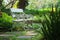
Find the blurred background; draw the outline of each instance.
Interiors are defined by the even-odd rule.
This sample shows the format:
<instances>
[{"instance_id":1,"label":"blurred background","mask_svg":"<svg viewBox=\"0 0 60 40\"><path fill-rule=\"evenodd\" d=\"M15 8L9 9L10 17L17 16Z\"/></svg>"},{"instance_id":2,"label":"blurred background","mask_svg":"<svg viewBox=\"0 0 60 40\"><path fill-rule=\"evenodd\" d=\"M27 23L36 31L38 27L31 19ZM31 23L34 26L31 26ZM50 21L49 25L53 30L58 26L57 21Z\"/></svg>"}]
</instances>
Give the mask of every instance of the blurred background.
<instances>
[{"instance_id":1,"label":"blurred background","mask_svg":"<svg viewBox=\"0 0 60 40\"><path fill-rule=\"evenodd\" d=\"M0 39L3 40L60 40L60 0L0 0Z\"/></svg>"}]
</instances>

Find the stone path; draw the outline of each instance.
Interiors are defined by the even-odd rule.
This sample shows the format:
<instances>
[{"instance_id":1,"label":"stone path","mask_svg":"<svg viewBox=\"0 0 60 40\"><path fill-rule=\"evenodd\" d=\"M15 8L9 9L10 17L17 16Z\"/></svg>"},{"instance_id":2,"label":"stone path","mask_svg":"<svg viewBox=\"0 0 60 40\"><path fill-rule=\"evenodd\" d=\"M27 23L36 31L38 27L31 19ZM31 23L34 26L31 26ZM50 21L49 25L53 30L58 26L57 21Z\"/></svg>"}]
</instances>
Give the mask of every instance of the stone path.
<instances>
[{"instance_id":1,"label":"stone path","mask_svg":"<svg viewBox=\"0 0 60 40\"><path fill-rule=\"evenodd\" d=\"M26 33L26 37L27 35L32 36L36 35L38 34L33 31L29 31Z\"/></svg>"},{"instance_id":2,"label":"stone path","mask_svg":"<svg viewBox=\"0 0 60 40\"><path fill-rule=\"evenodd\" d=\"M19 38L30 38L35 37L33 36L38 34L33 32L35 31L27 31L25 35L16 37ZM10 34L0 34L0 38L2 36L3 37L7 37L14 36L16 35ZM17 33L18 33L18 32L17 31Z\"/></svg>"},{"instance_id":3,"label":"stone path","mask_svg":"<svg viewBox=\"0 0 60 40\"><path fill-rule=\"evenodd\" d=\"M35 31L29 31L23 36L19 36L16 38L31 38L35 36L36 35L38 34L33 32Z\"/></svg>"}]
</instances>

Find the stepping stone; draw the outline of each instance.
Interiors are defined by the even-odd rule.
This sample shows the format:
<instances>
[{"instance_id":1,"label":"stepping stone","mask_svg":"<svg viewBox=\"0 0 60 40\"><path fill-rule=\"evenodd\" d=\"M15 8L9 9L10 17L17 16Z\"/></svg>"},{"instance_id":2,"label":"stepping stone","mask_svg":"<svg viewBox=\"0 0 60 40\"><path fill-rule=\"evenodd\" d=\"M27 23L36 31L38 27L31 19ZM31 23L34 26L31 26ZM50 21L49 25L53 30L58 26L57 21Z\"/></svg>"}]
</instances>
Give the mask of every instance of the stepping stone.
<instances>
[{"instance_id":1,"label":"stepping stone","mask_svg":"<svg viewBox=\"0 0 60 40\"><path fill-rule=\"evenodd\" d=\"M19 36L16 38L32 38L34 36Z\"/></svg>"}]
</instances>

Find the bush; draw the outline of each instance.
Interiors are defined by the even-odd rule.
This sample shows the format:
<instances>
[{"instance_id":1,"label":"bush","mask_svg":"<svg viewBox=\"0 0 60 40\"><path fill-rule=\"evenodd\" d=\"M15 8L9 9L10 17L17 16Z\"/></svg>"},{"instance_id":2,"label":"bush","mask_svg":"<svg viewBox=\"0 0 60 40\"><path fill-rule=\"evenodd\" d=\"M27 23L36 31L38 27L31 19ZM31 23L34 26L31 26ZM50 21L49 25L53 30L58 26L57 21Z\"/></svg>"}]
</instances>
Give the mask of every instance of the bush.
<instances>
[{"instance_id":1,"label":"bush","mask_svg":"<svg viewBox=\"0 0 60 40\"><path fill-rule=\"evenodd\" d=\"M0 31L7 31L11 29L12 27L12 19L13 21L12 17L3 12L2 13L2 17L0 17Z\"/></svg>"}]
</instances>

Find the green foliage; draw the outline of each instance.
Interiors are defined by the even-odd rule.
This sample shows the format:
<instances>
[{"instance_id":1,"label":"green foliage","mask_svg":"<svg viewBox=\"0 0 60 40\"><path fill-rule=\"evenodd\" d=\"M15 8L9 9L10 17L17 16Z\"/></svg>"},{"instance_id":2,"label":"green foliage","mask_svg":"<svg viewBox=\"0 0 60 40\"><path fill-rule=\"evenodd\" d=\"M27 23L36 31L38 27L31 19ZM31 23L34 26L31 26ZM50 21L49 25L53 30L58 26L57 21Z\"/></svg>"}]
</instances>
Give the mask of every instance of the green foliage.
<instances>
[{"instance_id":1,"label":"green foliage","mask_svg":"<svg viewBox=\"0 0 60 40\"><path fill-rule=\"evenodd\" d=\"M6 9L4 6L1 10L1 11L7 13L5 14L11 15L10 9Z\"/></svg>"},{"instance_id":2,"label":"green foliage","mask_svg":"<svg viewBox=\"0 0 60 40\"><path fill-rule=\"evenodd\" d=\"M2 15L2 19L6 21L7 22L12 22L12 16L10 16L7 14L3 12Z\"/></svg>"},{"instance_id":3,"label":"green foliage","mask_svg":"<svg viewBox=\"0 0 60 40\"><path fill-rule=\"evenodd\" d=\"M3 12L2 13L2 17L0 19L0 27L2 27L2 30L0 31L6 30L6 31L11 29L12 27L12 19L13 21L12 17L7 14ZM5 29L4 30L4 28L5 28Z\"/></svg>"},{"instance_id":4,"label":"green foliage","mask_svg":"<svg viewBox=\"0 0 60 40\"><path fill-rule=\"evenodd\" d=\"M53 4L52 6L52 11L49 16L45 15L44 15L46 19L46 21L42 23L43 27L41 28L45 37L46 40L60 40L60 35L59 37L60 33L60 22L59 19L60 21L60 16L59 12L60 12L58 9L59 9L57 5L55 6L56 10L55 8L56 12L53 12Z\"/></svg>"},{"instance_id":5,"label":"green foliage","mask_svg":"<svg viewBox=\"0 0 60 40\"><path fill-rule=\"evenodd\" d=\"M36 10L34 9L31 10L27 9L23 11L27 14L39 15L37 16L39 16L50 13L52 11L51 8L45 8L43 9Z\"/></svg>"},{"instance_id":6,"label":"green foliage","mask_svg":"<svg viewBox=\"0 0 60 40\"><path fill-rule=\"evenodd\" d=\"M60 33L60 13L59 15L60 11L58 7L58 5L55 6L55 11L54 13L54 9L52 5L52 9L49 13L49 10L48 12L43 10L43 12L40 11L41 14L37 16L36 14L34 18L36 19L34 20L40 20L42 25L42 26L40 30L39 28L39 32L37 29L36 31L40 33L41 33L41 30L42 28L42 32L44 33L42 33L44 36L45 37L44 40L46 39L47 40L59 40L60 38L59 39L60 35L59 37ZM38 37L36 40L40 40Z\"/></svg>"},{"instance_id":7,"label":"green foliage","mask_svg":"<svg viewBox=\"0 0 60 40\"><path fill-rule=\"evenodd\" d=\"M27 9L31 9L29 10L36 9L46 8L50 8L52 3L53 3L54 6L57 2L60 2L57 0L49 0L51 1L47 0L29 0L28 3L29 1L29 5L25 8Z\"/></svg>"},{"instance_id":8,"label":"green foliage","mask_svg":"<svg viewBox=\"0 0 60 40\"><path fill-rule=\"evenodd\" d=\"M33 40L43 40L44 38L44 36L39 33L40 34L38 34L31 39Z\"/></svg>"}]
</instances>

